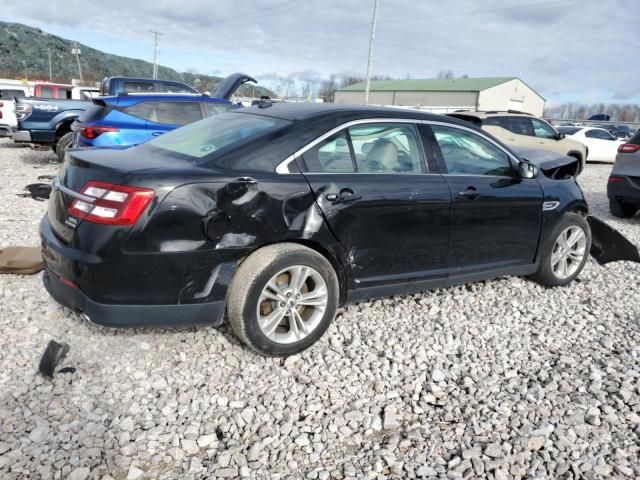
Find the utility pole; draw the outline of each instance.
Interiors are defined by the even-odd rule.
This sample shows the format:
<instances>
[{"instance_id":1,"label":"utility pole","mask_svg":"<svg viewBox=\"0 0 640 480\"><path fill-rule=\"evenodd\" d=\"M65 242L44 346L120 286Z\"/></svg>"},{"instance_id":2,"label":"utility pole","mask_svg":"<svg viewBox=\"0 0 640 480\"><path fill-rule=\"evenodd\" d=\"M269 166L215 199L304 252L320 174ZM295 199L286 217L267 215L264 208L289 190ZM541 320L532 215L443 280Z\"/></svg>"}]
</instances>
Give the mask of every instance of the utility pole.
<instances>
[{"instance_id":1,"label":"utility pole","mask_svg":"<svg viewBox=\"0 0 640 480\"><path fill-rule=\"evenodd\" d=\"M52 80L52 66L51 53L51 49L48 49L48 53L49 69L49 77L50 83Z\"/></svg>"},{"instance_id":2,"label":"utility pole","mask_svg":"<svg viewBox=\"0 0 640 480\"><path fill-rule=\"evenodd\" d=\"M375 38L376 24L377 14L378 0L374 0L373 14L372 18L370 38L369 47L367 70L365 84L365 97L364 102L366 106L369 102L369 96L371 76L372 64L373 50Z\"/></svg>"},{"instance_id":3,"label":"utility pole","mask_svg":"<svg viewBox=\"0 0 640 480\"><path fill-rule=\"evenodd\" d=\"M159 50L159 45L158 36L160 35L164 35L160 32L156 31L149 31L154 34L154 51L153 72L152 77L153 79L157 79L158 68L157 61L158 54Z\"/></svg>"},{"instance_id":4,"label":"utility pole","mask_svg":"<svg viewBox=\"0 0 640 480\"><path fill-rule=\"evenodd\" d=\"M80 57L81 51L76 42L73 49L72 47L72 52L76 57L80 81L83 82L82 69L81 71Z\"/></svg>"}]
</instances>

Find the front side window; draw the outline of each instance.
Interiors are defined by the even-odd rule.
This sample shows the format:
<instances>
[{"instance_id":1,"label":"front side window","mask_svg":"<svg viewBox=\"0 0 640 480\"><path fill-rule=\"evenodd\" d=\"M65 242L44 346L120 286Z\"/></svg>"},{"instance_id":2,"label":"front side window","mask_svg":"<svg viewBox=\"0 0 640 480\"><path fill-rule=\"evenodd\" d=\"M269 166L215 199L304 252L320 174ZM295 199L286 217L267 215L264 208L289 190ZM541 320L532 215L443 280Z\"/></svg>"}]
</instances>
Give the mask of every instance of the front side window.
<instances>
[{"instance_id":1,"label":"front side window","mask_svg":"<svg viewBox=\"0 0 640 480\"><path fill-rule=\"evenodd\" d=\"M192 101L194 102L156 102L155 111L155 117L151 119L151 120L161 124L182 125L186 125L202 119L203 117L200 102Z\"/></svg>"},{"instance_id":2,"label":"front side window","mask_svg":"<svg viewBox=\"0 0 640 480\"><path fill-rule=\"evenodd\" d=\"M536 137L541 138L553 139L557 138L557 134L554 129L544 122L537 119L531 119Z\"/></svg>"},{"instance_id":3,"label":"front side window","mask_svg":"<svg viewBox=\"0 0 640 480\"><path fill-rule=\"evenodd\" d=\"M15 97L21 96L25 96L25 92L22 90L12 90L6 89L1 91L0 92L0 98L7 99L12 99Z\"/></svg>"},{"instance_id":4,"label":"front side window","mask_svg":"<svg viewBox=\"0 0 640 480\"><path fill-rule=\"evenodd\" d=\"M492 143L478 135L461 129L434 125L432 129L441 152L448 174L471 175L513 176L513 172L509 156L502 150Z\"/></svg>"},{"instance_id":5,"label":"front side window","mask_svg":"<svg viewBox=\"0 0 640 480\"><path fill-rule=\"evenodd\" d=\"M261 135L269 133L289 125L291 121L266 116L229 112L205 119L166 133L144 144L164 150L194 158L202 158L237 143L246 142Z\"/></svg>"}]
</instances>

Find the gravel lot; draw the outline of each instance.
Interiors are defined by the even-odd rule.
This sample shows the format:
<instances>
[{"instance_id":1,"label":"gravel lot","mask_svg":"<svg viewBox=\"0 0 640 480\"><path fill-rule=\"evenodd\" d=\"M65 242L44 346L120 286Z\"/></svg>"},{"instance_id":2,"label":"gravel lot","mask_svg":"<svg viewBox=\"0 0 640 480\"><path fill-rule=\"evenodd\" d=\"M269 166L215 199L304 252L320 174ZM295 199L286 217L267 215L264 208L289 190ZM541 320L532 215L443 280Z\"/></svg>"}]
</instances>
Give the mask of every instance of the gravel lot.
<instances>
[{"instance_id":1,"label":"gravel lot","mask_svg":"<svg viewBox=\"0 0 640 480\"><path fill-rule=\"evenodd\" d=\"M240 346L227 328L113 330L97 327L57 306L41 287L41 276L0 275L0 479L256 478L260 479L397 478L640 478L640 264L618 263L602 268L590 259L579 280L568 287L548 290L522 278L510 278L360 304L343 309L323 339L313 349L285 360L261 357ZM16 196L25 185L57 170L52 153L16 147L0 139L0 163L4 180L0 186L0 245L37 245L37 223L46 209L46 203ZM615 221L608 213L605 189L609 165L590 165L580 179L593 211L640 245L640 217ZM49 339L65 340L72 348L60 367L74 367L74 373L58 373L49 381L36 374L39 359Z\"/></svg>"}]
</instances>

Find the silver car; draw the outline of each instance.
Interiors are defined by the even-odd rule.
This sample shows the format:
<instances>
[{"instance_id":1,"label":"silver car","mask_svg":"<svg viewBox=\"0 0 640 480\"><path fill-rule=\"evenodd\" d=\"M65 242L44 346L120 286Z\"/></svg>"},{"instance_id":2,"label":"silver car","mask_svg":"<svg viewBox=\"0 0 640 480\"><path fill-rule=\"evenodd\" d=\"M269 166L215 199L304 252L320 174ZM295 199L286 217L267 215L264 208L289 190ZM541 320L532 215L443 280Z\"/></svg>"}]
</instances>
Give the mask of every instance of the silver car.
<instances>
[{"instance_id":1,"label":"silver car","mask_svg":"<svg viewBox=\"0 0 640 480\"><path fill-rule=\"evenodd\" d=\"M620 145L613 168L608 181L607 192L610 204L610 211L615 216L623 218L633 217L640 208L640 130L629 139L627 143Z\"/></svg>"}]
</instances>

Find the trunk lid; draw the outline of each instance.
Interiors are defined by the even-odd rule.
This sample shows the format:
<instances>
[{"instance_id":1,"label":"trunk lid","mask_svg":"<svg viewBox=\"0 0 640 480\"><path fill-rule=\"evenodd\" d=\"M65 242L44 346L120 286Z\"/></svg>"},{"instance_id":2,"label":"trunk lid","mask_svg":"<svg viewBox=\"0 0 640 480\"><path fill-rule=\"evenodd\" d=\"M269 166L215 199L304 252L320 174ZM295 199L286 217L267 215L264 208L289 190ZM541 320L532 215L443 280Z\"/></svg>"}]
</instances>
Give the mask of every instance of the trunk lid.
<instances>
[{"instance_id":1,"label":"trunk lid","mask_svg":"<svg viewBox=\"0 0 640 480\"><path fill-rule=\"evenodd\" d=\"M228 100L241 85L247 82L258 83L255 79L248 75L243 73L235 73L228 76L222 80L211 94L211 97L219 98Z\"/></svg>"}]
</instances>

